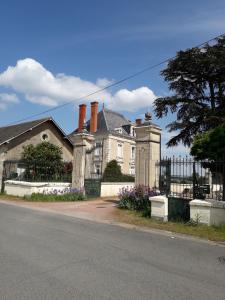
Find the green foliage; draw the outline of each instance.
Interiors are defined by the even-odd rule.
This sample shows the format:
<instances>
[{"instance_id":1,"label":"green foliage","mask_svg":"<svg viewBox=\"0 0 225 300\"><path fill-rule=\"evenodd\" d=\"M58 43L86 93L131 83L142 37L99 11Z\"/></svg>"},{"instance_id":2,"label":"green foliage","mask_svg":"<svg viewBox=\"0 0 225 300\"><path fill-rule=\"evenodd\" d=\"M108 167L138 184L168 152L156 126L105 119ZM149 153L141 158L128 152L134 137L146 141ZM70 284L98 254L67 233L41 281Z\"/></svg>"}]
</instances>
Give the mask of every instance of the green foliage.
<instances>
[{"instance_id":1,"label":"green foliage","mask_svg":"<svg viewBox=\"0 0 225 300\"><path fill-rule=\"evenodd\" d=\"M221 125L216 128L202 134L197 135L194 140L193 144L191 148L191 154L198 160L208 160L202 163L203 167L210 169L212 173L216 174L220 173L222 178L223 190L223 195L222 197L225 201L225 125Z\"/></svg>"},{"instance_id":2,"label":"green foliage","mask_svg":"<svg viewBox=\"0 0 225 300\"><path fill-rule=\"evenodd\" d=\"M221 125L214 129L204 133L197 135L194 140L193 144L191 148L191 155L192 155L197 159L202 160L207 159L215 161L220 161L225 159L225 125Z\"/></svg>"},{"instance_id":3,"label":"green foliage","mask_svg":"<svg viewBox=\"0 0 225 300\"><path fill-rule=\"evenodd\" d=\"M28 180L32 180L32 178L38 180L44 180L57 179L57 177L60 177L63 172L65 167L62 160L62 151L59 147L52 144L48 142L43 142L35 146L31 144L24 147L22 155L22 159L26 166L25 177Z\"/></svg>"},{"instance_id":4,"label":"green foliage","mask_svg":"<svg viewBox=\"0 0 225 300\"><path fill-rule=\"evenodd\" d=\"M85 196L81 192L79 193L73 193L55 194L54 193L48 194L34 193L29 196L25 196L25 199L29 201L38 202L38 201L43 202L51 202L70 201L78 201L85 200Z\"/></svg>"},{"instance_id":5,"label":"green foliage","mask_svg":"<svg viewBox=\"0 0 225 300\"><path fill-rule=\"evenodd\" d=\"M134 177L129 175L122 174L120 165L118 164L116 160L113 160L109 162L106 167L103 176L103 181L108 182L134 182Z\"/></svg>"},{"instance_id":6,"label":"green foliage","mask_svg":"<svg viewBox=\"0 0 225 300\"><path fill-rule=\"evenodd\" d=\"M24 149L22 155L23 160L29 163L34 161L38 162L49 163L49 161L54 161L54 164L58 163L57 162L61 163L62 161L62 152L61 148L51 143L47 142L43 142L35 146L31 144L24 147Z\"/></svg>"},{"instance_id":7,"label":"green foliage","mask_svg":"<svg viewBox=\"0 0 225 300\"><path fill-rule=\"evenodd\" d=\"M174 59L169 62L167 68L160 73L164 76L165 81L169 83L169 88L174 94L169 97L160 98L156 99L154 104L155 108L155 112L158 118L162 118L171 113L175 113L177 120L167 125L169 132L178 131L177 135L170 139L167 145L172 146L177 145L180 141L185 145L190 146L196 134L204 132L214 128L225 122L225 36L217 40L214 45L205 45L202 49L196 48L188 49L185 51L179 51Z\"/></svg>"}]
</instances>

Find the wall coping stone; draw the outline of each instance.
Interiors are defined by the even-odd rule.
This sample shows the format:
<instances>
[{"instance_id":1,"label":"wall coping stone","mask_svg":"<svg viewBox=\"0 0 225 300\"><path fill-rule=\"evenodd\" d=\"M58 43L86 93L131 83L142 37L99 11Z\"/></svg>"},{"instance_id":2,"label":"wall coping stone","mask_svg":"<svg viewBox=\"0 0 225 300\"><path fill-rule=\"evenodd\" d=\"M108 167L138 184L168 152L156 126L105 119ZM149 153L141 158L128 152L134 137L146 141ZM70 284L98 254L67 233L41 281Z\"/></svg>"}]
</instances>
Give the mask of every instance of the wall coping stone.
<instances>
[{"instance_id":1,"label":"wall coping stone","mask_svg":"<svg viewBox=\"0 0 225 300\"><path fill-rule=\"evenodd\" d=\"M216 208L225 209L225 202L223 201L218 201L210 199L206 201L206 200L195 199L191 201L190 202L190 206L202 206Z\"/></svg>"},{"instance_id":2,"label":"wall coping stone","mask_svg":"<svg viewBox=\"0 0 225 300\"><path fill-rule=\"evenodd\" d=\"M69 183L61 182L33 182L19 181L11 180L7 180L6 179L5 184L17 185L24 186L37 187L58 186L68 187L72 184Z\"/></svg>"},{"instance_id":3,"label":"wall coping stone","mask_svg":"<svg viewBox=\"0 0 225 300\"><path fill-rule=\"evenodd\" d=\"M149 197L149 200L152 201L160 202L164 203L167 199L167 197L166 196L158 195L160 196L155 196Z\"/></svg>"},{"instance_id":4,"label":"wall coping stone","mask_svg":"<svg viewBox=\"0 0 225 300\"><path fill-rule=\"evenodd\" d=\"M101 182L101 185L120 185L127 186L125 185L129 186L133 185L134 187L135 183L133 182Z\"/></svg>"}]
</instances>

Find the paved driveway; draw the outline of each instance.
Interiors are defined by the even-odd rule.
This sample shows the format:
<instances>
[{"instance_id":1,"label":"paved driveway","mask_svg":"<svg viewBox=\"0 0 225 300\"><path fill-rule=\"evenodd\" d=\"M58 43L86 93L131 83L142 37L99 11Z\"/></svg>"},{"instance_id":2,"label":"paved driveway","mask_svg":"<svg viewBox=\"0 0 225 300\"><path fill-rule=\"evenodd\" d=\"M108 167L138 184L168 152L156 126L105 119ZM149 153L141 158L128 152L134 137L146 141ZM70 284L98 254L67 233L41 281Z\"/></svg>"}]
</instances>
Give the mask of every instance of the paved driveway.
<instances>
[{"instance_id":1,"label":"paved driveway","mask_svg":"<svg viewBox=\"0 0 225 300\"><path fill-rule=\"evenodd\" d=\"M151 299L155 300L182 299L214 300L225 299L225 265L217 258L225 255L225 247L214 243L189 240L139 231L131 230L124 228L52 213L34 210L6 204L0 204L0 299L8 300L65 299Z\"/></svg>"},{"instance_id":2,"label":"paved driveway","mask_svg":"<svg viewBox=\"0 0 225 300\"><path fill-rule=\"evenodd\" d=\"M117 198L110 197L112 198L101 198L93 200L84 201L66 202L30 202L22 200L6 200L0 199L0 203L2 203L14 205L27 208L35 209L43 211L61 213L65 215L92 220L102 221L107 220L109 221L114 219L113 215L116 209L116 205L118 202Z\"/></svg>"}]
</instances>

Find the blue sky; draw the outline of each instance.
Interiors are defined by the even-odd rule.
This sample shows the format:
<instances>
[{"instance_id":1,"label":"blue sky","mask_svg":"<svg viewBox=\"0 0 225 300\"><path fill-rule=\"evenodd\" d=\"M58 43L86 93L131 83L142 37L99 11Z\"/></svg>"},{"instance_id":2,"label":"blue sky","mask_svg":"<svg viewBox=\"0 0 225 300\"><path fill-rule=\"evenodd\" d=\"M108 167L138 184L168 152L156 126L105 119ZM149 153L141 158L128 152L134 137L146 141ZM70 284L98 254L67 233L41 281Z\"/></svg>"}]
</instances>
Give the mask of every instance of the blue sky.
<instances>
[{"instance_id":1,"label":"blue sky","mask_svg":"<svg viewBox=\"0 0 225 300\"><path fill-rule=\"evenodd\" d=\"M104 0L87 1L83 0L36 0L2 0L0 4L0 37L1 41L0 54L0 127L23 118L46 110L69 101L74 100L75 105L70 105L50 114L66 132L72 131L77 125L77 98L85 95L111 82L116 81L145 67L156 63L175 55L176 51L193 46L220 34L225 32L225 1L220 0L214 1L186 1L116 0L112 1ZM151 110L151 105L156 96L168 95L167 85L160 75L161 66L142 75L87 100L95 100L104 101L106 106L123 113L131 120L143 115L146 110ZM164 128L171 118L160 120L153 120ZM163 137L163 142L167 141L169 136L164 130ZM183 151L182 147L178 147L175 152Z\"/></svg>"}]
</instances>

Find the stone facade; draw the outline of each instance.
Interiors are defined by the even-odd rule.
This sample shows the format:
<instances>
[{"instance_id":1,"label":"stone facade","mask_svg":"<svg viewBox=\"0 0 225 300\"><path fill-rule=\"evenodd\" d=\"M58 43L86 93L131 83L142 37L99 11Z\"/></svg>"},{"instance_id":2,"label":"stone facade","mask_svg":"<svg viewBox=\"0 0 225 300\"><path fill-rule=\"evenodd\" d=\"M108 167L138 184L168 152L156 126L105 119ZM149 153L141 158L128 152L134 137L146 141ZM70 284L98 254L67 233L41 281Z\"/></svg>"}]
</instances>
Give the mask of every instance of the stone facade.
<instances>
[{"instance_id":1,"label":"stone facade","mask_svg":"<svg viewBox=\"0 0 225 300\"><path fill-rule=\"evenodd\" d=\"M68 142L64 139L62 137L58 131L52 123L48 122L46 122L39 126L14 139L3 147L6 149L5 160L19 160L23 151L23 147L28 145L31 144L36 145L42 142L43 142L43 135L45 135L49 138L46 139L51 143L55 145L60 147L62 150L62 156L64 161L72 161L73 157L73 151L72 146L68 144Z\"/></svg>"},{"instance_id":2,"label":"stone facade","mask_svg":"<svg viewBox=\"0 0 225 300\"><path fill-rule=\"evenodd\" d=\"M103 173L106 166L109 161L113 160L117 160L118 164L121 166L121 170L123 174L127 174L134 175L135 173L135 150L136 144L134 138L129 138L117 135L109 134L105 134L107 135L101 136L95 135L95 146L100 145L99 150L95 151L93 161L93 171L97 170L96 166L99 166L101 173Z\"/></svg>"}]
</instances>

